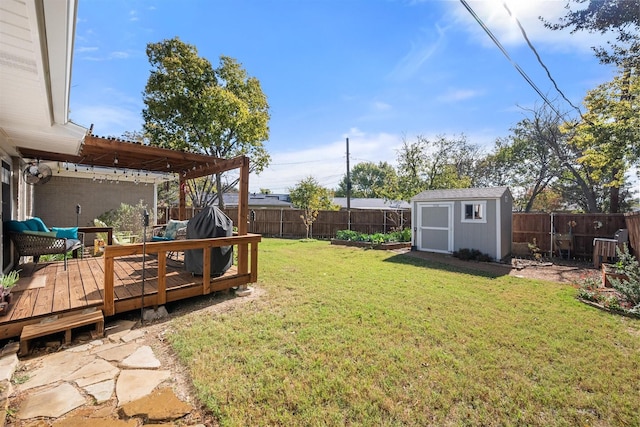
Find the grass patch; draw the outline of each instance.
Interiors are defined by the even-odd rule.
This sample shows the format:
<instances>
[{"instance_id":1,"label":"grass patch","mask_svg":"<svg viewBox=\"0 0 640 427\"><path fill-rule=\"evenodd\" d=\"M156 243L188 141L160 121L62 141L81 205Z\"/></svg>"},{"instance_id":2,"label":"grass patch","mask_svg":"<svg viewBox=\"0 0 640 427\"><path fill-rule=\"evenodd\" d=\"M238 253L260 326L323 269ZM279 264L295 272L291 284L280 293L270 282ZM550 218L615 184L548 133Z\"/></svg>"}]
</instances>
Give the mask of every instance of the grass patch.
<instances>
[{"instance_id":1,"label":"grass patch","mask_svg":"<svg viewBox=\"0 0 640 427\"><path fill-rule=\"evenodd\" d=\"M639 425L640 419L640 321L606 314L576 301L573 287L506 276L478 275L392 253L333 246L326 242L304 242L265 238L260 245L259 286L268 292L257 301L237 306L232 312L210 316L189 316L176 320L170 340L191 374L201 400L217 416L221 425Z\"/></svg>"}]
</instances>

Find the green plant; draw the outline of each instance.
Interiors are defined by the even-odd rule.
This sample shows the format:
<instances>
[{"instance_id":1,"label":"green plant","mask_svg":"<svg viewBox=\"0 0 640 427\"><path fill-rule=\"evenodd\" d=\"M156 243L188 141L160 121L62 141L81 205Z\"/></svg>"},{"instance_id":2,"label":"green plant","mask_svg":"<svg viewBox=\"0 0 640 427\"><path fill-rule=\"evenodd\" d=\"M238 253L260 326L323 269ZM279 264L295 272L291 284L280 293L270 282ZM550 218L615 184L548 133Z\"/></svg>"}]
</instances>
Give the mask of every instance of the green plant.
<instances>
[{"instance_id":1,"label":"green plant","mask_svg":"<svg viewBox=\"0 0 640 427\"><path fill-rule=\"evenodd\" d=\"M388 233L382 233L366 234L351 230L340 230L336 232L336 239L340 240L344 240L364 242L370 242L374 245L391 242L411 242L411 229L408 228L400 231L395 231Z\"/></svg>"},{"instance_id":2,"label":"green plant","mask_svg":"<svg viewBox=\"0 0 640 427\"><path fill-rule=\"evenodd\" d=\"M13 270L6 274L0 275L0 287L6 290L9 290L14 287L20 278L19 274L20 270Z\"/></svg>"},{"instance_id":3,"label":"green plant","mask_svg":"<svg viewBox=\"0 0 640 427\"><path fill-rule=\"evenodd\" d=\"M130 232L135 235L142 236L144 231L143 220L144 211L148 208L141 200L134 206L122 203L118 209L113 209L102 214L97 218L113 228L114 233L125 232ZM150 218L150 222L153 223L153 218Z\"/></svg>"},{"instance_id":4,"label":"green plant","mask_svg":"<svg viewBox=\"0 0 640 427\"><path fill-rule=\"evenodd\" d=\"M610 278L610 282L615 290L617 290L634 308L640 306L640 265L635 257L629 253L626 243L622 249L617 248L618 261L616 264L616 273L625 275L627 278L618 278L614 277Z\"/></svg>"}]
</instances>

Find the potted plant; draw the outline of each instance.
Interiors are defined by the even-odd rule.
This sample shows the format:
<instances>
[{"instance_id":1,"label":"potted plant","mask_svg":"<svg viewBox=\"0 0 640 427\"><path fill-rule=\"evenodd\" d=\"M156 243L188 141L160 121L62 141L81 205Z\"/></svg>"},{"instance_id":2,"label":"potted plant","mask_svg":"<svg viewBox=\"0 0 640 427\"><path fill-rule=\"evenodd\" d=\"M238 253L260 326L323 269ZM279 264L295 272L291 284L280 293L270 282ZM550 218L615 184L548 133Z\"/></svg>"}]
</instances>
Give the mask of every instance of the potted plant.
<instances>
[{"instance_id":1,"label":"potted plant","mask_svg":"<svg viewBox=\"0 0 640 427\"><path fill-rule=\"evenodd\" d=\"M3 314L7 309L12 300L11 290L16 284L20 278L18 270L14 270L6 274L0 275L0 314Z\"/></svg>"}]
</instances>

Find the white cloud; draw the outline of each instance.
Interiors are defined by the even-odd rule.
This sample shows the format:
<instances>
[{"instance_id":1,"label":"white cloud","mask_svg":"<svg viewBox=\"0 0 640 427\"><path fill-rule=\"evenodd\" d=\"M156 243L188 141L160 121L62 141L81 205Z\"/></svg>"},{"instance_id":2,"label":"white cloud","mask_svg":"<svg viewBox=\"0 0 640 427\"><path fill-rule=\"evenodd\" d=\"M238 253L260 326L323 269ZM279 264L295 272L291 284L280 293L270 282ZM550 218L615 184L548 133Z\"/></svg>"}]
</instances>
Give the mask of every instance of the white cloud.
<instances>
[{"instance_id":1,"label":"white cloud","mask_svg":"<svg viewBox=\"0 0 640 427\"><path fill-rule=\"evenodd\" d=\"M372 106L374 110L379 111L388 111L392 109L392 107L390 104L380 101L374 101Z\"/></svg>"},{"instance_id":2,"label":"white cloud","mask_svg":"<svg viewBox=\"0 0 640 427\"><path fill-rule=\"evenodd\" d=\"M528 37L535 46L542 45L549 49L562 52L583 52L592 56L591 46L604 44L606 39L602 35L579 32L572 34L567 30L555 31L545 28L543 22L539 19L540 15L549 22L556 23L558 19L566 14L565 2L554 0L522 1L513 0L506 2L513 17L509 15L501 0L469 0L468 4L502 44L506 47L524 45L526 42L513 16L518 19L525 30ZM451 2L454 19L465 26L472 35L474 40L478 40L485 46L493 46L493 42L489 38L479 24L459 2Z\"/></svg>"},{"instance_id":3,"label":"white cloud","mask_svg":"<svg viewBox=\"0 0 640 427\"><path fill-rule=\"evenodd\" d=\"M75 50L76 54L77 53L91 52L98 51L99 48L97 47L77 47Z\"/></svg>"},{"instance_id":4,"label":"white cloud","mask_svg":"<svg viewBox=\"0 0 640 427\"><path fill-rule=\"evenodd\" d=\"M376 162L385 161L395 163L397 149L401 143L401 136L384 133L368 134L356 128L352 128L334 141L325 145L288 152L271 152L272 159L271 166L259 175L252 174L250 178L250 191L258 192L260 188L267 188L276 193L286 193L301 180L309 176L313 177L323 186L329 188L336 188L346 172L346 138L349 138L350 163L351 167L358 163L366 161Z\"/></svg>"},{"instance_id":5,"label":"white cloud","mask_svg":"<svg viewBox=\"0 0 640 427\"><path fill-rule=\"evenodd\" d=\"M416 74L427 60L440 49L444 42L445 30L436 24L435 27L435 32L424 30L420 40L411 43L410 50L395 66L391 73L391 78L402 80L407 79ZM435 34L435 41L433 39Z\"/></svg>"},{"instance_id":6,"label":"white cloud","mask_svg":"<svg viewBox=\"0 0 640 427\"><path fill-rule=\"evenodd\" d=\"M481 91L469 89L452 89L438 96L437 99L442 102L455 102L470 99L480 96L484 93Z\"/></svg>"},{"instance_id":7,"label":"white cloud","mask_svg":"<svg viewBox=\"0 0 640 427\"><path fill-rule=\"evenodd\" d=\"M70 117L74 122L79 124L88 128L91 124L95 124L95 134L102 136L121 136L124 131L134 131L140 129L142 121L139 110L134 108L124 108L120 106L92 104L90 105L77 105L70 113Z\"/></svg>"}]
</instances>

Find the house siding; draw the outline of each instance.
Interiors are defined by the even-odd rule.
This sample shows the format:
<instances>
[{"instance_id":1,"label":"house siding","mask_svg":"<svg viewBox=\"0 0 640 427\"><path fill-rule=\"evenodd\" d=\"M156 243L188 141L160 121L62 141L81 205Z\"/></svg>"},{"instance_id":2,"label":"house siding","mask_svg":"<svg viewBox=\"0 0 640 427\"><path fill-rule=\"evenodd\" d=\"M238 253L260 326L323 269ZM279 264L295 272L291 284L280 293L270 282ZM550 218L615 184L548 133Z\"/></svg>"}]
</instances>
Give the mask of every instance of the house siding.
<instances>
[{"instance_id":1,"label":"house siding","mask_svg":"<svg viewBox=\"0 0 640 427\"><path fill-rule=\"evenodd\" d=\"M468 249L475 249L489 255L496 260L503 259L511 254L512 228L512 201L510 191L505 187L497 188L464 189L442 190L430 190L422 192L412 199L414 227L414 234L417 232L422 224L418 224L416 210L422 203L453 203L453 250ZM486 202L485 222L462 222L462 204L466 202ZM417 246L417 240L414 236L413 245Z\"/></svg>"},{"instance_id":2,"label":"house siding","mask_svg":"<svg viewBox=\"0 0 640 427\"><path fill-rule=\"evenodd\" d=\"M67 177L58 177L54 175L50 181L43 185L33 186L35 193L33 215L41 218L48 225L63 226L76 226L76 205L80 204L82 208L78 221L80 226L92 226L95 218L110 210L119 208L121 203L136 205L141 201L152 211L154 207L155 193L155 185L136 184L132 182L108 183L100 183L91 179L86 179Z\"/></svg>"},{"instance_id":3,"label":"house siding","mask_svg":"<svg viewBox=\"0 0 640 427\"><path fill-rule=\"evenodd\" d=\"M454 250L458 250L466 248L471 249L476 249L495 258L500 258L496 252L496 235L497 229L495 221L496 215L496 207L495 200L486 200L486 215L487 221L478 223L466 222L462 222L462 201L456 201L454 207Z\"/></svg>"}]
</instances>

